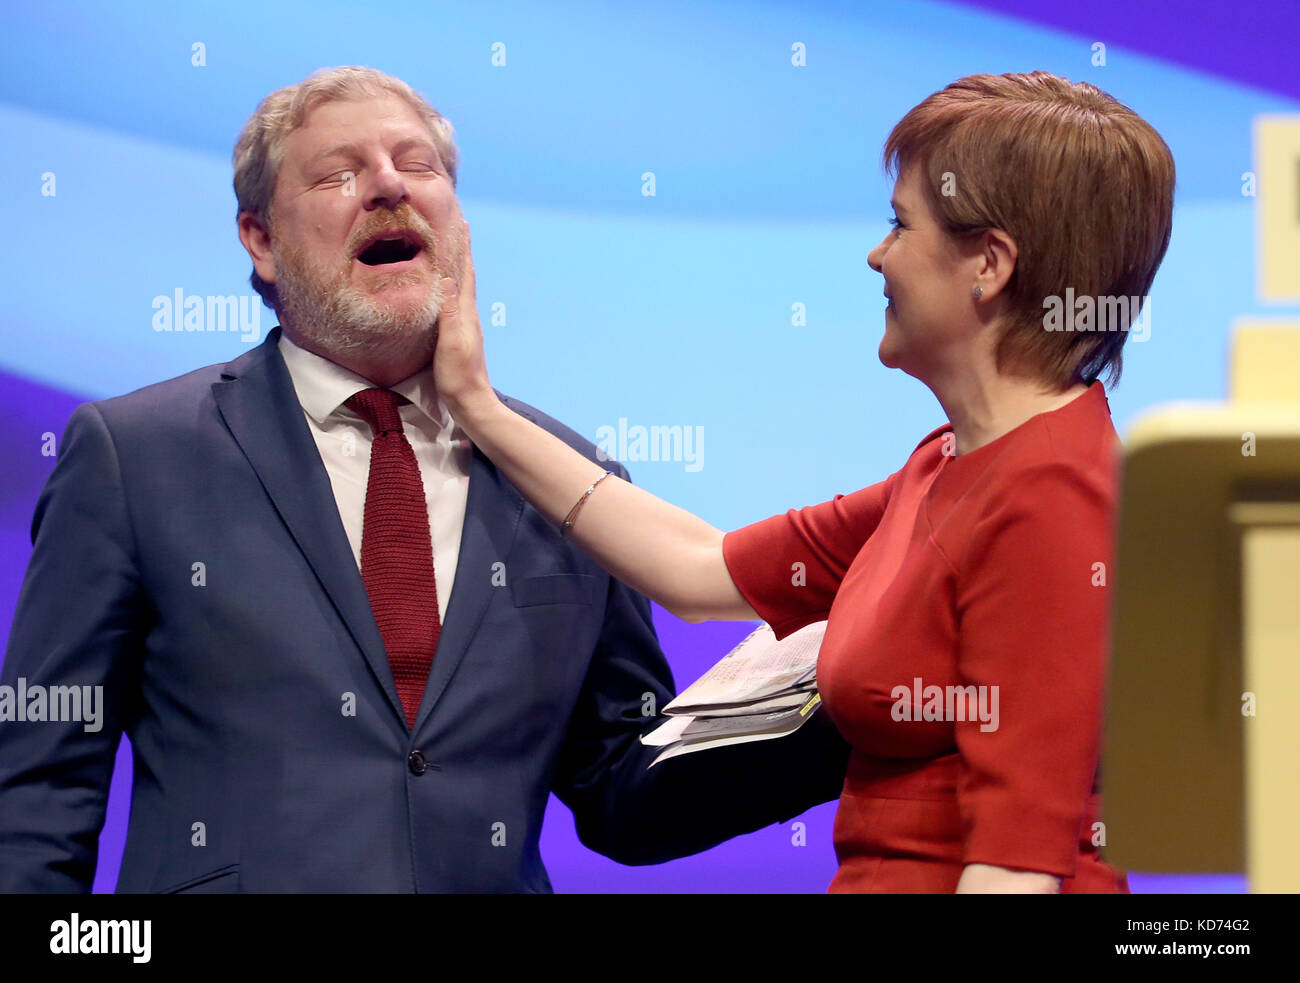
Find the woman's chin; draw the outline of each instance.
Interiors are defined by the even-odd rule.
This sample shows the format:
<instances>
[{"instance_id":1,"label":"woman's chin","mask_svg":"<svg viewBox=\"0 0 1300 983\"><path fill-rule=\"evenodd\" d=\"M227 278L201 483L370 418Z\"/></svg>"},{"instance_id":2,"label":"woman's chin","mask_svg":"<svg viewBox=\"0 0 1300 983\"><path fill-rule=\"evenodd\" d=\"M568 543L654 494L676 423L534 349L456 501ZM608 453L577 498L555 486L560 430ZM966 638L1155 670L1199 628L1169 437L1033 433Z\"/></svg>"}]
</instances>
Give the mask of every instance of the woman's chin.
<instances>
[{"instance_id":1,"label":"woman's chin","mask_svg":"<svg viewBox=\"0 0 1300 983\"><path fill-rule=\"evenodd\" d=\"M900 367L900 353L887 333L882 339L879 346L878 353L879 360L885 367L893 369Z\"/></svg>"}]
</instances>

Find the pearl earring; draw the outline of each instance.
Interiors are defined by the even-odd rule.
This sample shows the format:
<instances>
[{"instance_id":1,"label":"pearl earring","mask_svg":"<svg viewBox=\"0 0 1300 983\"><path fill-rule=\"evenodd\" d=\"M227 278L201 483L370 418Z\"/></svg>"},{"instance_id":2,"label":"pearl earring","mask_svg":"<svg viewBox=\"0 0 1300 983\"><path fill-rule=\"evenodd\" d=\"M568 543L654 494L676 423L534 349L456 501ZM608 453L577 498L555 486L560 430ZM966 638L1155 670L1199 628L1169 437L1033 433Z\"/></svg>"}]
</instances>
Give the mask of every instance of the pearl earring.
<instances>
[{"instance_id":1,"label":"pearl earring","mask_svg":"<svg viewBox=\"0 0 1300 983\"><path fill-rule=\"evenodd\" d=\"M977 285L973 287L972 294L975 300L979 300L982 296L982 288Z\"/></svg>"}]
</instances>

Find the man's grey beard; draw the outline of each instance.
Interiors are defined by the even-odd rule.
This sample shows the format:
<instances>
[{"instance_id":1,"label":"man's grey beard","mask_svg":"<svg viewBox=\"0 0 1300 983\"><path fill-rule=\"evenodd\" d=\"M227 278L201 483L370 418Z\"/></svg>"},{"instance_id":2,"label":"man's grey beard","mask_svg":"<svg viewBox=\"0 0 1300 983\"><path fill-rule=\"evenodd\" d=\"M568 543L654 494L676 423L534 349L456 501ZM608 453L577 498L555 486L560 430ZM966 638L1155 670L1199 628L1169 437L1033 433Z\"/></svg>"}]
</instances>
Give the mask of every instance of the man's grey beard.
<instances>
[{"instance_id":1,"label":"man's grey beard","mask_svg":"<svg viewBox=\"0 0 1300 983\"><path fill-rule=\"evenodd\" d=\"M436 347L437 321L440 310L438 280L448 274L441 269L447 257L440 241L434 258L439 270L430 281L428 274L412 271L392 275L389 287L421 282L430 284L428 298L416 309L393 309L376 302L349 282L352 261L332 274L312 268L296 247L273 244L272 253L276 266L277 313L292 335L300 336L316 350L330 355L345 356L362 352L372 361L403 360L414 356L431 361Z\"/></svg>"}]
</instances>

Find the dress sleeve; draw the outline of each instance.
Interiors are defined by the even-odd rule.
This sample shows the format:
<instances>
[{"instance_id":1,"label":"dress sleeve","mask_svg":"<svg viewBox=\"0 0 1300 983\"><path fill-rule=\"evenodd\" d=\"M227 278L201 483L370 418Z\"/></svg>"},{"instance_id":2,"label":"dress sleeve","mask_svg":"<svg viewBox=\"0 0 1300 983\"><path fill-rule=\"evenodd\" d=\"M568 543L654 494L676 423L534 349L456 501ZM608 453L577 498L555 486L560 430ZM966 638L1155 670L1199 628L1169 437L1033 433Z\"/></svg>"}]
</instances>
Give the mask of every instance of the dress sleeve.
<instances>
[{"instance_id":1,"label":"dress sleeve","mask_svg":"<svg viewBox=\"0 0 1300 983\"><path fill-rule=\"evenodd\" d=\"M978 687L996 713L969 714L954 726L961 759L958 798L963 825L965 861L1067 876L1074 875L1081 827L1096 774L1108 649L1109 589L1106 585L1113 555L1114 487L1104 479L1056 462L1020 475L994 512L976 525L958 569L959 679L962 685Z\"/></svg>"},{"instance_id":2,"label":"dress sleeve","mask_svg":"<svg viewBox=\"0 0 1300 983\"><path fill-rule=\"evenodd\" d=\"M861 548L880 522L900 472L881 482L848 495L837 495L830 501L781 514L727 533L723 542L724 557L729 573L741 594L780 639L813 622L826 619L843 577Z\"/></svg>"}]
</instances>

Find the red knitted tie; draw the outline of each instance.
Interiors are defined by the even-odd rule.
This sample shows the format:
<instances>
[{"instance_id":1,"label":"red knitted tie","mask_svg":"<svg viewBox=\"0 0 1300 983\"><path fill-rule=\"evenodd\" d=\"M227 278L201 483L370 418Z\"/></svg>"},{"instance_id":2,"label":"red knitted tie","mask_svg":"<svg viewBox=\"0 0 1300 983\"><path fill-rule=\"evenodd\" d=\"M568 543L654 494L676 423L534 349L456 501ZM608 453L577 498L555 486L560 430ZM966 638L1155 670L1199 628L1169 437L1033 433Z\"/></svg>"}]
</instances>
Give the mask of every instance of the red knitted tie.
<instances>
[{"instance_id":1,"label":"red knitted tie","mask_svg":"<svg viewBox=\"0 0 1300 983\"><path fill-rule=\"evenodd\" d=\"M403 431L397 404L409 401L390 390L373 388L353 394L345 403L367 420L374 434L364 511L360 570L384 644L409 727L413 728L440 633L439 615L427 503L414 453Z\"/></svg>"}]
</instances>

